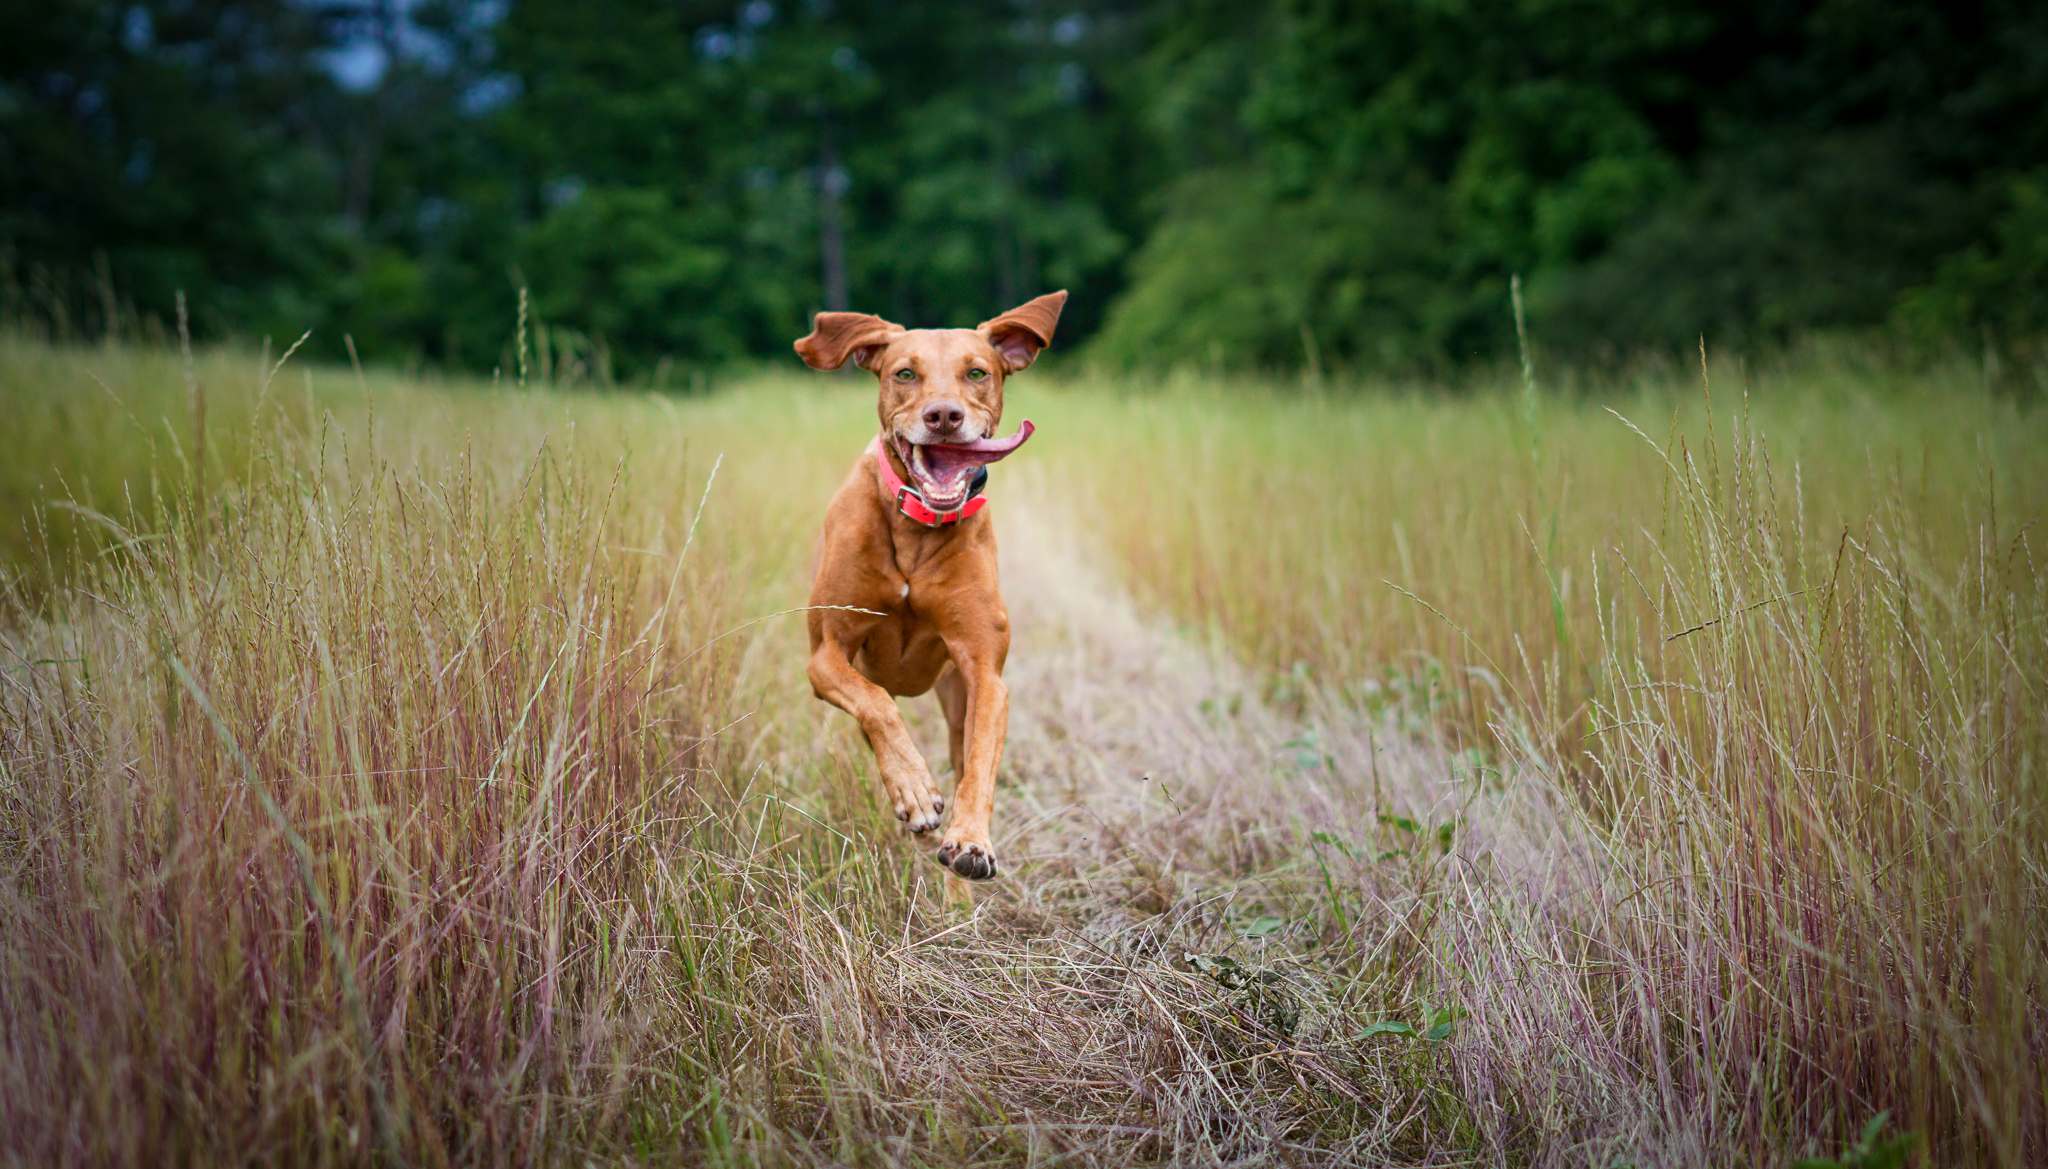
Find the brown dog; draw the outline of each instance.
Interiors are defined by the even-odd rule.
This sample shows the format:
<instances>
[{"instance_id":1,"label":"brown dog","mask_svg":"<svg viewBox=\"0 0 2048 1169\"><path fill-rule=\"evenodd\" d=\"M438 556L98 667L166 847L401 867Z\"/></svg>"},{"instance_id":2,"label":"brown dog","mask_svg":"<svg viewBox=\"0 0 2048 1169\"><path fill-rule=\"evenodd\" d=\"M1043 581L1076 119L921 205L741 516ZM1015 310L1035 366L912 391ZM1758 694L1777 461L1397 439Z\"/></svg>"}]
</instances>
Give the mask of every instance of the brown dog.
<instances>
[{"instance_id":1,"label":"brown dog","mask_svg":"<svg viewBox=\"0 0 2048 1169\"><path fill-rule=\"evenodd\" d=\"M1051 339L1067 293L1044 295L972 329L910 330L867 314L821 312L795 350L812 369L837 370L848 360L878 376L880 431L829 503L810 599L811 610L809 677L816 695L855 716L870 746L895 813L916 834L937 828L946 805L893 700L936 689L946 719L956 783L954 814L937 857L964 878L987 880L999 869L990 836L994 778L1007 728L1007 692L1001 677L1009 646L1009 625L998 585L997 549L980 490L984 467L1018 448L1032 433L1028 420L1012 438L997 439L1006 376L1027 367Z\"/></svg>"}]
</instances>

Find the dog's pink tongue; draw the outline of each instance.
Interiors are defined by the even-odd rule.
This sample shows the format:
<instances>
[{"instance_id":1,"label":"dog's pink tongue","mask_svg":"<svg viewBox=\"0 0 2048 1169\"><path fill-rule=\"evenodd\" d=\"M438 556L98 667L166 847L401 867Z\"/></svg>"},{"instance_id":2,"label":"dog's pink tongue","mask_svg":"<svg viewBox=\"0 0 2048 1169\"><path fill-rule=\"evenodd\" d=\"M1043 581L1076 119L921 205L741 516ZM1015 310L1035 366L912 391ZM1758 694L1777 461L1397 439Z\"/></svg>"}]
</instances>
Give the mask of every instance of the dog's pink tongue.
<instances>
[{"instance_id":1,"label":"dog's pink tongue","mask_svg":"<svg viewBox=\"0 0 2048 1169\"><path fill-rule=\"evenodd\" d=\"M984 438L968 444L930 444L925 447L927 457L939 456L951 467L988 465L1005 457L1023 444L1033 434L1035 427L1031 421L1025 419L1016 433L1007 438Z\"/></svg>"}]
</instances>

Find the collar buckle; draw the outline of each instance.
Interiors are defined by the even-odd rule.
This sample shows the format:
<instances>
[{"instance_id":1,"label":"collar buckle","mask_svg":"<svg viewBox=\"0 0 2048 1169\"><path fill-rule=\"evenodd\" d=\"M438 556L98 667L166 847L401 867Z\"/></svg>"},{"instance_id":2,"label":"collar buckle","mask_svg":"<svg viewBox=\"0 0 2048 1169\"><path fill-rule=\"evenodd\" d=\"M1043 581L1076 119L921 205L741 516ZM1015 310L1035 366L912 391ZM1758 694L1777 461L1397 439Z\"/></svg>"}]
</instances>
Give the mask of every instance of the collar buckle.
<instances>
[{"instance_id":1,"label":"collar buckle","mask_svg":"<svg viewBox=\"0 0 2048 1169\"><path fill-rule=\"evenodd\" d=\"M949 517L933 511L916 489L906 483L898 486L896 496L899 509L905 516L929 528L935 529L949 521ZM955 512L950 518L957 520L958 516Z\"/></svg>"}]
</instances>

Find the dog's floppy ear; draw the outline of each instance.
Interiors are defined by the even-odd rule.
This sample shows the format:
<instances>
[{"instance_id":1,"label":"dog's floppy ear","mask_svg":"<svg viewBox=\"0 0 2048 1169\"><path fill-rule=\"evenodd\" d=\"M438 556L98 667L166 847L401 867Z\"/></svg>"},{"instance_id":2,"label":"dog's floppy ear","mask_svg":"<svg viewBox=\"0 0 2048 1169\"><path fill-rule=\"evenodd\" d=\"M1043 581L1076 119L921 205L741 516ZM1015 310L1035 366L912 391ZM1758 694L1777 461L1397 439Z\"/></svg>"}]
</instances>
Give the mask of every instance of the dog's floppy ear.
<instances>
[{"instance_id":1,"label":"dog's floppy ear","mask_svg":"<svg viewBox=\"0 0 2048 1169\"><path fill-rule=\"evenodd\" d=\"M794 348L807 365L815 369L828 371L840 369L850 357L861 368L871 368L870 363L874 356L887 342L905 331L903 327L872 315L847 312L822 312L815 315L813 332L794 343Z\"/></svg>"},{"instance_id":2,"label":"dog's floppy ear","mask_svg":"<svg viewBox=\"0 0 2048 1169\"><path fill-rule=\"evenodd\" d=\"M1016 372L1029 366L1039 351L1049 345L1068 294L1063 290L1038 297L978 326L976 330L989 340L1004 360L1009 372Z\"/></svg>"}]
</instances>

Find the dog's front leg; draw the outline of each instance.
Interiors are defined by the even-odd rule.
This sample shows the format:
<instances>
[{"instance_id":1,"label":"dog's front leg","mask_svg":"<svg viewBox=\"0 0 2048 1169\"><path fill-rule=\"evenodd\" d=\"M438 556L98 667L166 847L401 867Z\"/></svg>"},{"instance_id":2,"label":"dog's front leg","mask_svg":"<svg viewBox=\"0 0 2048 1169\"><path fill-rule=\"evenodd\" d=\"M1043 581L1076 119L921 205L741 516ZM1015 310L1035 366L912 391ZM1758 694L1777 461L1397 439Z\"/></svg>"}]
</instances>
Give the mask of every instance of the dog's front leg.
<instances>
[{"instance_id":1,"label":"dog's front leg","mask_svg":"<svg viewBox=\"0 0 2048 1169\"><path fill-rule=\"evenodd\" d=\"M922 755L913 742L893 698L885 690L860 674L852 665L843 646L828 637L819 644L810 658L808 673L815 695L850 713L857 720L875 754L881 777L896 817L919 835L938 827L945 806Z\"/></svg>"},{"instance_id":2,"label":"dog's front leg","mask_svg":"<svg viewBox=\"0 0 2048 1169\"><path fill-rule=\"evenodd\" d=\"M1004 647L949 645L960 684L965 691L964 761L955 753L957 779L952 820L937 857L962 877L983 881L996 875L999 867L990 836L995 776L1006 737L1008 694L999 672Z\"/></svg>"}]
</instances>

